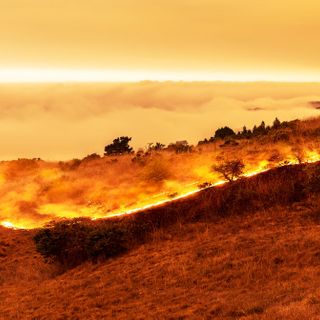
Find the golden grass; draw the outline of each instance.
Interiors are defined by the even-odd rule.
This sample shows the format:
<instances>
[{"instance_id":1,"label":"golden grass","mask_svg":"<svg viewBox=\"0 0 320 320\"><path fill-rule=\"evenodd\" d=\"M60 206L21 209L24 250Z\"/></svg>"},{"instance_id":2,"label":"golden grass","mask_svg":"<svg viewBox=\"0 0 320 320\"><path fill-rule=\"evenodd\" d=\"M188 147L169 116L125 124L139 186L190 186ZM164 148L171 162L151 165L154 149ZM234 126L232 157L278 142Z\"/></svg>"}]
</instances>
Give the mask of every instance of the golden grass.
<instances>
[{"instance_id":1,"label":"golden grass","mask_svg":"<svg viewBox=\"0 0 320 320\"><path fill-rule=\"evenodd\" d=\"M214 190L206 190L195 196L163 207L141 213L136 217L154 219L156 214L163 214L164 218L175 212L193 219L177 219L152 233L145 243L132 249L129 253L97 264L85 263L62 274L57 267L45 264L35 249L32 239L35 231L9 230L0 227L0 319L122 319L299 319L319 319L320 309L320 200L319 193L307 194L300 199L294 192L300 190L296 180L301 175L292 167L279 169ZM98 186L102 188L103 177L108 179L103 166L108 159L102 159L81 168L67 171L57 168L57 164L40 163L38 167L26 166L23 188L19 189L20 178L14 175L19 163L4 163L3 166L13 166L7 173L11 173L9 185L4 184L0 193L0 199L9 201L21 196L19 207L22 213L37 217L39 203L32 207L32 202L46 181L51 181L38 201L54 200L58 204L63 205L66 199L58 200L66 192L76 205L87 195L69 190L71 186L81 185L81 190L96 177ZM253 163L277 151L283 157L291 145L280 143L263 145L263 155L258 141L242 141L241 149L231 149L227 152L247 156L247 163ZM240 206L224 207L234 196L238 184L246 192L250 203L235 202ZM188 159L167 153L163 156L181 160L181 166L187 170L197 163L190 160L201 156L195 152ZM319 139L303 134L305 129L301 126L299 136L304 138L305 146L318 148ZM127 164L123 158L118 163L106 165L106 171L119 173ZM210 160L217 146L211 145L203 152ZM118 181L121 187L115 194L133 180L123 181L121 176ZM319 120L309 120L315 128L319 127ZM255 200L253 191L260 196ZM131 173L125 172L123 177L128 177ZM295 199L289 201L293 194Z\"/></svg>"},{"instance_id":2,"label":"golden grass","mask_svg":"<svg viewBox=\"0 0 320 320\"><path fill-rule=\"evenodd\" d=\"M70 218L84 216L99 218L112 213L124 211L167 199L173 194L181 194L197 189L197 185L206 182L215 182L222 179L219 175L211 170L213 165L221 161L239 159L246 165L245 170L249 172L275 167L286 160L296 161L298 156L308 159L320 158L320 135L316 132L320 127L320 120L316 119L297 122L294 129L283 129L272 131L266 136L249 139L238 140L239 145L221 148L222 141L194 148L193 152L185 154L177 154L167 151L156 153L144 159L144 163L132 162L133 155L123 156L116 159L107 157L90 161L72 161L65 163L53 163L42 161L23 160L4 162L0 162L0 223L8 221L17 226L29 228L43 226L46 222L61 217L66 217ZM283 135L288 138L283 140Z\"/></svg>"},{"instance_id":3,"label":"golden grass","mask_svg":"<svg viewBox=\"0 0 320 320\"><path fill-rule=\"evenodd\" d=\"M214 319L317 319L320 309L319 273L320 255L319 211L320 201L316 198L288 207L277 207L267 210L245 215L235 215L221 219L216 223L200 223L172 226L167 230L157 231L149 242L123 256L98 264L85 264L62 275L53 277L54 270L49 271L35 252L31 240L30 232L2 230L0 236L13 246L5 258L1 258L0 319Z\"/></svg>"}]
</instances>

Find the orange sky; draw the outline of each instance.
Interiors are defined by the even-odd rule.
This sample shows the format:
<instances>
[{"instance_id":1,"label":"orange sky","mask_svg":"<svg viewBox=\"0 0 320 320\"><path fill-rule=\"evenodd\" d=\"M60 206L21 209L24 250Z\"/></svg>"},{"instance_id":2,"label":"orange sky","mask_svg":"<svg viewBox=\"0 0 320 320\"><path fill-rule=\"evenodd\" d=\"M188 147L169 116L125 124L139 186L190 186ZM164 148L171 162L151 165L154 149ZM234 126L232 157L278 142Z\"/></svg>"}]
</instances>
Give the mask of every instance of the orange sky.
<instances>
[{"instance_id":1,"label":"orange sky","mask_svg":"<svg viewBox=\"0 0 320 320\"><path fill-rule=\"evenodd\" d=\"M76 80L78 75L70 76L70 70L91 70L114 71L108 75L82 73L79 80L116 80L165 79L206 80L210 79L235 80L253 80L257 79L303 81L320 81L320 18L320 2L316 0L167 0L156 1L141 0L0 0L0 81L30 81L33 74L36 80ZM67 70L50 76L50 70L66 70ZM32 70L26 75L21 74L21 69Z\"/></svg>"},{"instance_id":2,"label":"orange sky","mask_svg":"<svg viewBox=\"0 0 320 320\"><path fill-rule=\"evenodd\" d=\"M212 135L217 127L224 125L240 128L245 124L250 126L263 120L269 123L277 116L284 120L319 115L309 101L320 101L320 1L313 0L88 0L0 0L0 134L2 138L0 159L41 156L46 159L66 159L84 156L89 153L102 151L104 145L119 135L131 135L135 149L153 141L170 142L187 139L192 143ZM283 83L234 83L204 82L208 80L246 81L269 80ZM53 84L8 85L7 82L61 82ZM167 82L115 83L120 82L134 82L142 80L184 80L184 82ZM74 81L87 82L114 82L110 84L60 84ZM315 84L285 84L289 82L319 82Z\"/></svg>"},{"instance_id":3,"label":"orange sky","mask_svg":"<svg viewBox=\"0 0 320 320\"><path fill-rule=\"evenodd\" d=\"M276 116L285 121L319 115L319 112L311 102L320 101L320 84L250 83L200 82L191 83L181 82L147 82L124 84L21 84L0 85L0 159L32 158L37 157L54 160L80 158L94 152L102 153L105 145L111 143L115 137L126 135L133 136L132 144L135 149L146 146L150 142L160 141L165 144L181 140L188 140L192 145L205 138L210 138L218 127L227 125L240 130L244 124L251 128L263 120L270 125Z\"/></svg>"}]
</instances>

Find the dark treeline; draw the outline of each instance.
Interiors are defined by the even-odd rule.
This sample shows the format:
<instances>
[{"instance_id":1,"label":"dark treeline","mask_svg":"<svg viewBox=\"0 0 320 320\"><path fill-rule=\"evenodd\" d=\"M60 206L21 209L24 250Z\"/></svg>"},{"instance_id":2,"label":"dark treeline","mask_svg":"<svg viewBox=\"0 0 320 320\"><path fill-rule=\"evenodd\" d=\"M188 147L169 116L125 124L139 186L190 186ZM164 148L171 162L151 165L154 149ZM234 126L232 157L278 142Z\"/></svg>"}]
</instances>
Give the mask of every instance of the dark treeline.
<instances>
[{"instance_id":1,"label":"dark treeline","mask_svg":"<svg viewBox=\"0 0 320 320\"><path fill-rule=\"evenodd\" d=\"M237 133L230 128L226 126L220 128L216 130L214 135L208 139L206 138L203 140L198 142L198 145L201 145L214 142L220 139L248 139L260 136L266 135L270 132L281 129L290 128L294 127L297 120L288 122L287 120L282 122L276 117L271 126L267 126L263 120L260 125L254 125L252 129L248 129L245 125L242 130L237 132Z\"/></svg>"},{"instance_id":2,"label":"dark treeline","mask_svg":"<svg viewBox=\"0 0 320 320\"><path fill-rule=\"evenodd\" d=\"M229 127L225 126L217 129L212 137L199 141L197 146L212 143L218 140L226 140L230 144L238 144L233 140L240 139L249 139L260 136L266 135L270 132L273 132L280 129L293 128L297 120L288 122L287 121L281 122L277 117L271 126L267 126L263 120L258 126L254 125L252 129L248 129L245 125L241 131L236 132ZM174 142L167 146L159 142L153 143L149 143L146 149L140 149L135 153L138 158L156 151L166 150L178 153L184 153L192 151L192 146L185 140ZM105 146L104 151L104 156L117 156L127 154L133 154L134 152L133 148L129 144L133 137L122 136L113 140L112 143Z\"/></svg>"}]
</instances>

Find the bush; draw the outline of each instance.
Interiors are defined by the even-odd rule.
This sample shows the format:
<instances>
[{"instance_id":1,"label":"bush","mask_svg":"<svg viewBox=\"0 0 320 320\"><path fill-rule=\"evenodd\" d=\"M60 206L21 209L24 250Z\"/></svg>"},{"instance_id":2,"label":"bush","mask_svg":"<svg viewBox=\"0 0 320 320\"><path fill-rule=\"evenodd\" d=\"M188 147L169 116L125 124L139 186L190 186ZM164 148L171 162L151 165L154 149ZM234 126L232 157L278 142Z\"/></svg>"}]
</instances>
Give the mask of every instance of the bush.
<instances>
[{"instance_id":1,"label":"bush","mask_svg":"<svg viewBox=\"0 0 320 320\"><path fill-rule=\"evenodd\" d=\"M88 162L100 159L102 157L96 153L93 153L88 155L82 159L82 162Z\"/></svg>"},{"instance_id":2,"label":"bush","mask_svg":"<svg viewBox=\"0 0 320 320\"><path fill-rule=\"evenodd\" d=\"M34 239L38 252L48 260L53 262L57 262L67 268L76 266L85 261L95 261L116 256L125 252L134 246L146 242L153 231L160 229L165 229L177 223L191 223L199 221L216 221L216 217L227 216L233 214L243 214L255 211L268 209L275 206L288 205L301 201L320 191L320 163L310 164L291 165L273 169L253 177L238 180L232 183L213 188L209 188L191 196L165 205L151 208L130 215L104 220L77 219L54 222L39 230ZM242 172L243 164L238 160L229 163L234 163ZM211 186L207 181L198 187L205 188Z\"/></svg>"},{"instance_id":3,"label":"bush","mask_svg":"<svg viewBox=\"0 0 320 320\"><path fill-rule=\"evenodd\" d=\"M112 223L108 221L96 223L89 219L80 218L76 219L50 223L45 228L38 231L34 238L37 250L48 262L57 262L66 267L73 267L87 260L96 261L99 257L106 258L118 255L125 252L128 248L130 232L122 228L121 224Z\"/></svg>"},{"instance_id":4,"label":"bush","mask_svg":"<svg viewBox=\"0 0 320 320\"><path fill-rule=\"evenodd\" d=\"M104 154L107 156L118 156L120 155L133 153L133 149L129 144L129 142L133 139L130 137L126 136L122 136L112 140L114 141L110 144L105 146L104 150L105 152Z\"/></svg>"},{"instance_id":5,"label":"bush","mask_svg":"<svg viewBox=\"0 0 320 320\"><path fill-rule=\"evenodd\" d=\"M220 128L215 131L214 139L223 139L236 136L235 135L235 132L230 128L226 126L221 128Z\"/></svg>"},{"instance_id":6,"label":"bush","mask_svg":"<svg viewBox=\"0 0 320 320\"><path fill-rule=\"evenodd\" d=\"M233 160L231 161L227 161L218 165L213 165L212 169L217 172L224 178L228 181L231 182L235 180L240 177L243 173L244 165L242 161L238 160Z\"/></svg>"},{"instance_id":7,"label":"bush","mask_svg":"<svg viewBox=\"0 0 320 320\"><path fill-rule=\"evenodd\" d=\"M172 143L168 145L167 150L172 151L173 151L178 154L191 152L192 150L192 146L190 146L186 140L182 140L184 141L177 141L176 143Z\"/></svg>"}]
</instances>

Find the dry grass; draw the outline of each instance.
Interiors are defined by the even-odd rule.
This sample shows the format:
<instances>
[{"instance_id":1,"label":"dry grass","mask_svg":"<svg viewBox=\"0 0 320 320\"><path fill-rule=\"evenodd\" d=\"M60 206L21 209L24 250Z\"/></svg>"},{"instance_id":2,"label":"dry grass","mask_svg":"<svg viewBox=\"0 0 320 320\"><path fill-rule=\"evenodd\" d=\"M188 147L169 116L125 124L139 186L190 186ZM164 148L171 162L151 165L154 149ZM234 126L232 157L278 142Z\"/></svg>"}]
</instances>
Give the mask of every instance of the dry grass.
<instances>
[{"instance_id":1,"label":"dry grass","mask_svg":"<svg viewBox=\"0 0 320 320\"><path fill-rule=\"evenodd\" d=\"M279 168L249 179L245 179L211 190L205 190L189 198L131 216L119 218L119 222L126 220L133 222L146 221L154 224L154 231L128 253L94 264L87 262L62 274L56 266L45 264L35 249L32 239L36 231L17 231L0 228L0 319L38 319L266 319L319 319L320 309L320 201L317 176L308 187L308 175L304 169L308 165L298 165ZM59 197L66 193L74 205L84 206L80 201L94 189L81 191L95 176L99 197L103 191L102 180L108 176L104 171L118 173L128 165L123 157L120 163L105 163L109 159L101 159L72 170L57 169L57 164L40 163L36 168L31 163L24 164L25 172L20 167L20 163L3 163L11 183L2 185L0 199L4 200L3 208L13 199L20 199L18 209L36 222L39 217L39 203L32 205L32 201L40 194L38 201L64 203L65 199ZM242 152L249 164L265 159L267 155L275 155L278 162L291 150L290 145L281 143L263 145L263 153L258 141L242 141L241 149L229 149L229 154ZM188 159L181 156L165 154L169 162L171 157L188 172L195 173L190 168L199 164L195 159L212 159L217 146L213 145L198 153L190 154ZM311 149L320 142L301 124L297 131L300 138L305 137ZM126 171L122 177L119 173L119 189L115 188L115 199L122 188L136 180L121 181L131 175ZM24 172L24 185L19 189L20 178L14 175L17 169ZM310 120L310 127L319 128L319 120ZM136 174L145 168L129 167ZM69 190L72 185L80 189ZM163 186L163 181L156 185Z\"/></svg>"},{"instance_id":2,"label":"dry grass","mask_svg":"<svg viewBox=\"0 0 320 320\"><path fill-rule=\"evenodd\" d=\"M196 196L165 207L138 214L136 218L164 224L150 235L144 244L119 257L95 264L87 263L61 274L52 266L45 265L35 250L32 241L33 231L17 231L1 229L0 256L1 277L0 292L0 319L226 319L317 319L320 311L319 269L320 259L320 199L317 193L310 194L300 199L292 196L294 182L302 181L304 164L294 167L282 168L214 190L207 190ZM255 211L249 196L247 204L235 200L224 216L218 213L220 208L227 209L222 203L239 190L249 191L253 185L260 196ZM177 210L189 219L172 219L171 223L165 223Z\"/></svg>"},{"instance_id":3,"label":"dry grass","mask_svg":"<svg viewBox=\"0 0 320 320\"><path fill-rule=\"evenodd\" d=\"M320 252L319 214L320 204L318 200L310 200L291 207L280 207L265 211L242 216L234 216L222 219L217 223L199 223L174 226L165 232L159 231L154 234L152 241L121 257L99 264L85 264L60 276L45 278L46 268L40 261L33 249L29 233L5 231L7 242L20 239L20 251L14 251L5 259L1 258L1 268L8 271L0 289L0 319L104 319L109 318L126 319L318 319L320 308L319 274ZM28 263L31 255L35 257L32 263Z\"/></svg>"},{"instance_id":4,"label":"dry grass","mask_svg":"<svg viewBox=\"0 0 320 320\"><path fill-rule=\"evenodd\" d=\"M5 162L0 162L0 223L7 220L17 226L28 227L38 227L51 220L61 217L67 217L71 218L80 216L102 217L113 212L123 211L130 208L134 208L166 199L171 195L185 193L196 188L198 184L206 182L214 182L221 179L218 174L212 171L212 166L222 161L238 159L242 160L245 165L245 171L254 171L274 167L286 160L296 160L297 158L320 159L320 120L316 119L297 122L294 127L272 131L268 135L249 139L238 140L239 145L221 148L222 141L217 141L211 144L195 147L192 153L181 154L165 151L143 158L143 162L132 162L133 155L120 157L116 159L107 157L98 159L60 163L52 163L41 161L24 160ZM283 136L289 138L283 140Z\"/></svg>"}]
</instances>

